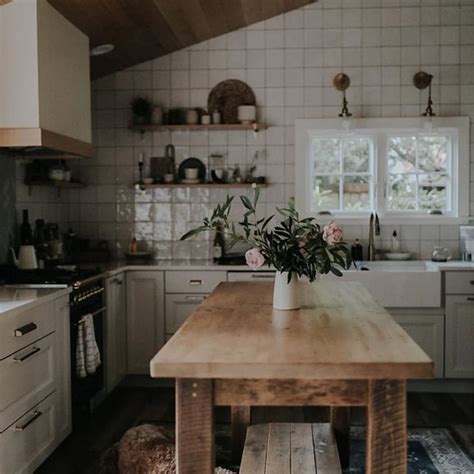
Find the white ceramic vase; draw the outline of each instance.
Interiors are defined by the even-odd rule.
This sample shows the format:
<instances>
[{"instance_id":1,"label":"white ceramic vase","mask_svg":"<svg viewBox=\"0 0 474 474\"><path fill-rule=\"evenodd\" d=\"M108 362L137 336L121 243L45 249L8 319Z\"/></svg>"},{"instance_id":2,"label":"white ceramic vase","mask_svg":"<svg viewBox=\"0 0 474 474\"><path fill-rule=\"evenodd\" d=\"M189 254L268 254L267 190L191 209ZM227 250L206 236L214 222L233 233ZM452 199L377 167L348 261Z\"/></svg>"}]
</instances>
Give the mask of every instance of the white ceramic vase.
<instances>
[{"instance_id":1,"label":"white ceramic vase","mask_svg":"<svg viewBox=\"0 0 474 474\"><path fill-rule=\"evenodd\" d=\"M275 277L273 299L273 307L278 310L294 310L300 308L298 285L298 276L293 273L290 283L288 283L288 272L278 272L277 270Z\"/></svg>"}]
</instances>

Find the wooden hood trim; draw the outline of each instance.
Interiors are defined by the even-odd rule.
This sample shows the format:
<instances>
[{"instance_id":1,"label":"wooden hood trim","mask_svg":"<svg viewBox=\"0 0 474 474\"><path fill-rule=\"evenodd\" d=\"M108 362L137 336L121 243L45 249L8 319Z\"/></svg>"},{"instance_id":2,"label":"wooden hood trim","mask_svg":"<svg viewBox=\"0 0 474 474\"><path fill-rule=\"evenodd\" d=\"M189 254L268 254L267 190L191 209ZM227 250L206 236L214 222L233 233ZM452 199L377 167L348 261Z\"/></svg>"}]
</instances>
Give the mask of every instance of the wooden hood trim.
<instances>
[{"instance_id":1,"label":"wooden hood trim","mask_svg":"<svg viewBox=\"0 0 474 474\"><path fill-rule=\"evenodd\" d=\"M59 153L63 153L85 158L91 157L93 152L93 148L91 144L44 129L40 128L6 128L0 130L0 148L6 148L13 147L18 148L25 147L43 147Z\"/></svg>"}]
</instances>

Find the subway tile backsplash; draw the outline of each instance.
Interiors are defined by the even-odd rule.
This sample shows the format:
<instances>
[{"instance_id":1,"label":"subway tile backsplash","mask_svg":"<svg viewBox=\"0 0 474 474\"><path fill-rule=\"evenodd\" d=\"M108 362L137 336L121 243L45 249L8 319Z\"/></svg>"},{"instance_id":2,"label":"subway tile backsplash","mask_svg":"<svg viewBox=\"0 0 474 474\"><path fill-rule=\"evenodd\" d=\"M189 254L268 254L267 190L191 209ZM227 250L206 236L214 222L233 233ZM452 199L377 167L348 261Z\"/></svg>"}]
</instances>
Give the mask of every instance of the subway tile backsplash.
<instances>
[{"instance_id":1,"label":"subway tile backsplash","mask_svg":"<svg viewBox=\"0 0 474 474\"><path fill-rule=\"evenodd\" d=\"M136 191L130 186L137 179L139 154L144 153L147 163L151 156L163 156L165 144L174 143L178 162L193 155L206 162L212 152L224 153L228 167L238 165L245 171L257 151L266 150L258 161L258 175L266 175L270 184L262 193L261 214L268 214L294 194L294 119L336 117L340 110L341 97L332 84L334 75L343 70L352 78L347 98L354 116L369 117L418 116L426 106L426 94L415 89L411 82L415 73L423 69L434 75L433 96L437 115L474 115L474 0L323 0L297 10L147 62L93 82L93 112L95 155L93 159L74 164L74 172L89 184L87 188L57 195L55 190L35 188L30 196L22 182L22 169L17 170L17 208L31 207L33 216L59 221L63 228L70 225L87 238L109 240L119 256L132 236L148 241L157 259L180 258L208 258L211 253L210 236L202 236L190 242L179 242L178 238L226 196L223 190L191 189ZM129 104L133 97L143 94L164 107L206 107L208 93L217 82L231 78L243 79L252 87L256 95L260 120L270 125L255 138L252 132L157 132L140 135L129 130ZM459 257L459 229L452 225L386 225L382 223L382 231L377 243L378 248L390 248L392 230L397 230L403 250L410 251L417 258L430 258L433 245L447 246L455 257ZM369 225L345 225L345 237L350 244L357 237L366 245ZM474 215L474 133L471 129L470 208Z\"/></svg>"}]
</instances>

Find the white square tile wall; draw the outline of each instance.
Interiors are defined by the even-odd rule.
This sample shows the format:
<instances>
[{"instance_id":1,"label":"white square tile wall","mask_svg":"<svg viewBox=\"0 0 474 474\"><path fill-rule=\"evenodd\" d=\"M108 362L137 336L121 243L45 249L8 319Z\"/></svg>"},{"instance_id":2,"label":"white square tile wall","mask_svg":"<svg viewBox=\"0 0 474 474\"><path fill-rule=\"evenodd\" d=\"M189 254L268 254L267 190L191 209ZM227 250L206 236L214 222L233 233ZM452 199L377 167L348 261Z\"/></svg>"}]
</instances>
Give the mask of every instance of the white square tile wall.
<instances>
[{"instance_id":1,"label":"white square tile wall","mask_svg":"<svg viewBox=\"0 0 474 474\"><path fill-rule=\"evenodd\" d=\"M262 194L262 213L268 213L277 205L282 205L294 192L294 119L308 117L335 117L339 111L342 99L332 86L333 75L343 70L350 75L352 83L348 95L351 111L358 117L418 116L425 106L426 94L421 94L412 86L412 76L421 69L434 75L433 97L437 115L468 115L474 119L474 0L322 0L309 6L145 63L96 81L93 86L94 141L96 153L94 159L80 163L76 170L90 186L84 190L70 192L65 205L50 191L30 196L19 183L18 209L30 204L35 215L40 212L80 230L85 237L111 240L119 251L133 235L151 241L158 259L177 257L209 257L210 246L206 238L183 243L177 241L180 235L207 213L212 205L222 200L225 194L222 190L157 190L137 194L129 187L136 178L138 155L163 156L165 144L172 142L176 145L178 161L193 155L206 161L211 152L225 153L229 167L238 164L244 170L257 150L266 150L266 157L258 165L258 173L268 176L270 184ZM247 82L256 93L260 119L271 126L254 138L253 133L225 132L155 132L142 137L127 130L130 100L137 95L144 95L166 107L206 106L208 92L218 81L236 77ZM409 224L398 226L384 226L379 245L388 246L393 229L399 232L403 248L422 258L429 258L433 244L446 245L458 256L458 226L422 226ZM471 128L470 207L474 215L474 127ZM350 242L357 237L367 240L367 225L346 226L346 239Z\"/></svg>"}]
</instances>

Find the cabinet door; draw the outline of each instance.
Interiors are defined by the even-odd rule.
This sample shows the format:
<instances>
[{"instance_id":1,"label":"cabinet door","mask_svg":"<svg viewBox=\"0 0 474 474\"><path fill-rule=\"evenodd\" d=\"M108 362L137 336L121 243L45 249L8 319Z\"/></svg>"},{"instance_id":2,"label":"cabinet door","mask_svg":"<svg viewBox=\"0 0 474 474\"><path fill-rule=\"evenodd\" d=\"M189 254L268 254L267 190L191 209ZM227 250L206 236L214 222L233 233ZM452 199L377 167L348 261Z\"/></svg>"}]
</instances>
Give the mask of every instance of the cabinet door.
<instances>
[{"instance_id":1,"label":"cabinet door","mask_svg":"<svg viewBox=\"0 0 474 474\"><path fill-rule=\"evenodd\" d=\"M164 344L165 338L164 297L164 282L163 271L132 271L127 273L127 348L127 372L131 374L150 374L149 363L153 357Z\"/></svg>"},{"instance_id":2,"label":"cabinet door","mask_svg":"<svg viewBox=\"0 0 474 474\"><path fill-rule=\"evenodd\" d=\"M474 295L448 295L446 298L446 377L453 378L474 378Z\"/></svg>"},{"instance_id":3,"label":"cabinet door","mask_svg":"<svg viewBox=\"0 0 474 474\"><path fill-rule=\"evenodd\" d=\"M126 301L125 278L123 273L107 279L105 284L106 292L106 336L105 340L106 354L106 389L109 394L116 387L126 374L127 355L126 324Z\"/></svg>"},{"instance_id":4,"label":"cabinet door","mask_svg":"<svg viewBox=\"0 0 474 474\"><path fill-rule=\"evenodd\" d=\"M425 352L433 361L434 365L434 376L437 378L442 378L444 374L444 318L443 314L412 310L403 310L397 311L391 311L392 315L397 322Z\"/></svg>"},{"instance_id":5,"label":"cabinet door","mask_svg":"<svg viewBox=\"0 0 474 474\"><path fill-rule=\"evenodd\" d=\"M166 294L166 334L171 335L175 333L184 322L204 300L207 295L203 294L202 295L194 294L190 295L176 294Z\"/></svg>"}]
</instances>

